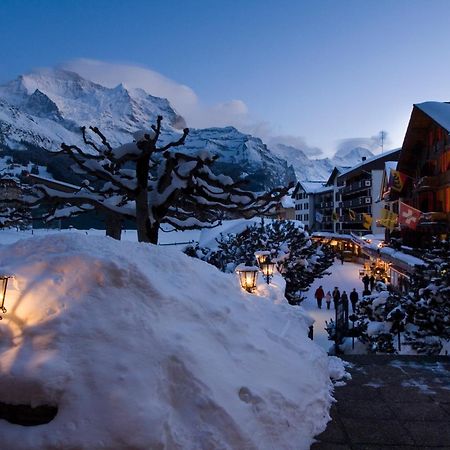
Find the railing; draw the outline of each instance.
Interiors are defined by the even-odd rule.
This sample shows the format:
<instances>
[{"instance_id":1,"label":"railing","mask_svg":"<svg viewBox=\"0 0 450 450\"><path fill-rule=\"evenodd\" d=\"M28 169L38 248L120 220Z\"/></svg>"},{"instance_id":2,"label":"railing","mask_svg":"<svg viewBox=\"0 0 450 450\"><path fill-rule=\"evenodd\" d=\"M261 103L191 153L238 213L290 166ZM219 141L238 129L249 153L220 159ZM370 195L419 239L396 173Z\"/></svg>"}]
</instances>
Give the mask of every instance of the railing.
<instances>
[{"instance_id":1,"label":"railing","mask_svg":"<svg viewBox=\"0 0 450 450\"><path fill-rule=\"evenodd\" d=\"M362 180L357 182L356 182L344 187L341 191L342 194L344 194L363 189L367 189L367 188L371 187L371 180Z\"/></svg>"},{"instance_id":2,"label":"railing","mask_svg":"<svg viewBox=\"0 0 450 450\"><path fill-rule=\"evenodd\" d=\"M418 180L416 185L416 189L421 190L425 190L431 188L438 188L445 185L450 184L450 170L445 171L447 172L438 175L432 176L424 176Z\"/></svg>"},{"instance_id":3,"label":"railing","mask_svg":"<svg viewBox=\"0 0 450 450\"><path fill-rule=\"evenodd\" d=\"M364 197L360 197L355 199L343 201L344 202L340 202L341 207L346 208L368 205L372 203L371 197L365 196Z\"/></svg>"}]
</instances>

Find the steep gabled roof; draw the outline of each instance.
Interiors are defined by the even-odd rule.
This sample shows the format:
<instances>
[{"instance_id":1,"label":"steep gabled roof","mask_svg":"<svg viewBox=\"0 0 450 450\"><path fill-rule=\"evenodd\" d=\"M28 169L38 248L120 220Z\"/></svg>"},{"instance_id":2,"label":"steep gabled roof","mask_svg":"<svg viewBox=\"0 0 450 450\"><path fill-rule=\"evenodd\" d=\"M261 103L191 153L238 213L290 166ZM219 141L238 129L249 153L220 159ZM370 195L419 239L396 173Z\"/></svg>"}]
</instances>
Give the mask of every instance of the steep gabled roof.
<instances>
[{"instance_id":1,"label":"steep gabled roof","mask_svg":"<svg viewBox=\"0 0 450 450\"><path fill-rule=\"evenodd\" d=\"M365 160L349 169L340 173L339 177L348 175L352 173L357 173L366 169L368 170L372 170L379 166L379 169L384 169L384 162L387 161L393 160L398 159L400 155L401 149L397 148L374 156Z\"/></svg>"},{"instance_id":2,"label":"steep gabled roof","mask_svg":"<svg viewBox=\"0 0 450 450\"><path fill-rule=\"evenodd\" d=\"M294 191L292 195L295 195L298 191L301 186L305 193L313 193L324 186L324 182L322 181L299 181L296 186Z\"/></svg>"},{"instance_id":3,"label":"steep gabled roof","mask_svg":"<svg viewBox=\"0 0 450 450\"><path fill-rule=\"evenodd\" d=\"M440 102L430 101L413 105L415 106L427 115L438 124L449 132L450 132L450 102Z\"/></svg>"}]
</instances>

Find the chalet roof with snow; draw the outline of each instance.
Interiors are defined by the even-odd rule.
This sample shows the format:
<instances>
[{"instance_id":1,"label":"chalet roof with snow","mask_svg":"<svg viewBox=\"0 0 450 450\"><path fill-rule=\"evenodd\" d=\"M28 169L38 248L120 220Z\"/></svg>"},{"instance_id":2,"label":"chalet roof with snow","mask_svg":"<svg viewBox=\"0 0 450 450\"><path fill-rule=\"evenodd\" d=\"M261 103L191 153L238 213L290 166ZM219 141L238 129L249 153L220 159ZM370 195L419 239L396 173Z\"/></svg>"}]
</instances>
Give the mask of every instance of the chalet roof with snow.
<instances>
[{"instance_id":1,"label":"chalet roof with snow","mask_svg":"<svg viewBox=\"0 0 450 450\"><path fill-rule=\"evenodd\" d=\"M299 181L297 184L293 193L293 195L297 194L297 193L301 187L305 193L310 194L317 192L320 189L324 187L324 181Z\"/></svg>"},{"instance_id":2,"label":"chalet roof with snow","mask_svg":"<svg viewBox=\"0 0 450 450\"><path fill-rule=\"evenodd\" d=\"M450 102L441 102L430 101L418 104L413 105L419 109L423 112L439 125L445 129L450 133Z\"/></svg>"},{"instance_id":3,"label":"chalet roof with snow","mask_svg":"<svg viewBox=\"0 0 450 450\"><path fill-rule=\"evenodd\" d=\"M384 163L387 161L393 161L398 160L401 150L400 148L397 148L372 157L360 162L360 163L347 170L340 173L337 177L344 177L346 178L353 175L357 175L358 173L363 171L380 170L384 170Z\"/></svg>"}]
</instances>

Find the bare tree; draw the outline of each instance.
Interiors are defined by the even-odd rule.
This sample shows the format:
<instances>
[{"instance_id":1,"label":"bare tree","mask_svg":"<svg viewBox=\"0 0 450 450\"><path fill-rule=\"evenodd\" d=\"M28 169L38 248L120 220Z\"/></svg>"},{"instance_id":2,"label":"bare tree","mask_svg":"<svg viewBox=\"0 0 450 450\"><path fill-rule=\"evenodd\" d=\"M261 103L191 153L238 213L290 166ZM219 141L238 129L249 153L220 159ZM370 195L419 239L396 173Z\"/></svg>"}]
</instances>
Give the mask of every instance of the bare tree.
<instances>
[{"instance_id":1,"label":"bare tree","mask_svg":"<svg viewBox=\"0 0 450 450\"><path fill-rule=\"evenodd\" d=\"M113 148L98 128L90 126L91 138L84 126L81 130L86 149L63 143L59 152L67 155L74 163L74 169L88 179L77 192L62 193L43 185L36 186L41 201L49 201L55 205L48 218L80 214L91 209L102 211L107 215L107 235L120 239L120 225L124 218L130 218L136 221L138 241L157 243L161 224L168 224L177 230L216 226L225 215L251 217L257 214L267 214L288 191L289 186L262 193L256 193L242 189L242 182L235 183L230 177L214 174L211 168L216 158L203 151L193 156L172 150L183 145L189 133L189 129L185 128L178 139L159 146L162 117L158 116L157 121L148 132L138 132L134 134L135 142Z\"/></svg>"}]
</instances>

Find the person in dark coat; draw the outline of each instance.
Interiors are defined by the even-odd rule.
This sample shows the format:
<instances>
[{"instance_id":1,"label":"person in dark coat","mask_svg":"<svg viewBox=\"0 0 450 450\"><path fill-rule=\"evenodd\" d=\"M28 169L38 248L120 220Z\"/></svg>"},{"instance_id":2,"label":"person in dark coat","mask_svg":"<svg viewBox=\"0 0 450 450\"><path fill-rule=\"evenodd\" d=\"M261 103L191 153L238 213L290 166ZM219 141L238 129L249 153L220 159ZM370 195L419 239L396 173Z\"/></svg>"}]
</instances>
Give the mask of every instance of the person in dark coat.
<instances>
[{"instance_id":1,"label":"person in dark coat","mask_svg":"<svg viewBox=\"0 0 450 450\"><path fill-rule=\"evenodd\" d=\"M341 297L341 301L343 305L344 309L345 322L348 323L349 311L349 300L346 291L344 290Z\"/></svg>"},{"instance_id":2,"label":"person in dark coat","mask_svg":"<svg viewBox=\"0 0 450 450\"><path fill-rule=\"evenodd\" d=\"M370 284L370 289L372 292L375 286L375 279L374 275L371 275L370 280L369 278Z\"/></svg>"},{"instance_id":3,"label":"person in dark coat","mask_svg":"<svg viewBox=\"0 0 450 450\"><path fill-rule=\"evenodd\" d=\"M336 287L335 287L332 294L334 306L336 310L337 308L337 306L339 302L341 296L340 293L339 289Z\"/></svg>"},{"instance_id":4,"label":"person in dark coat","mask_svg":"<svg viewBox=\"0 0 450 450\"><path fill-rule=\"evenodd\" d=\"M315 297L317 301L317 305L320 310L322 306L322 301L325 295L322 286L318 286L320 287L315 291Z\"/></svg>"},{"instance_id":5,"label":"person in dark coat","mask_svg":"<svg viewBox=\"0 0 450 450\"><path fill-rule=\"evenodd\" d=\"M362 277L362 281L364 285L364 291L368 291L369 287L370 279L368 275L366 274Z\"/></svg>"},{"instance_id":6,"label":"person in dark coat","mask_svg":"<svg viewBox=\"0 0 450 450\"><path fill-rule=\"evenodd\" d=\"M358 293L357 293L355 288L353 288L353 290L350 294L350 300L352 307L352 311L354 314L356 307L356 305L359 299Z\"/></svg>"}]
</instances>

